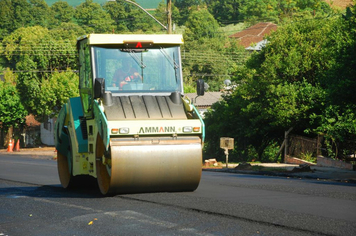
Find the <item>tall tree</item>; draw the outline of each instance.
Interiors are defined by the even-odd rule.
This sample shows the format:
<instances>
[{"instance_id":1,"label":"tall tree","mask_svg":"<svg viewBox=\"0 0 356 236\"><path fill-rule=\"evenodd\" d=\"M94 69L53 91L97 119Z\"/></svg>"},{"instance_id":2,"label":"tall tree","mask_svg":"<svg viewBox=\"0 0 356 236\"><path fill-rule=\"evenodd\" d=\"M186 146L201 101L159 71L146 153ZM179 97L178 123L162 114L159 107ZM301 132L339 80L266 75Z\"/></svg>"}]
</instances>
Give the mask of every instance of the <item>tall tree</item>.
<instances>
[{"instance_id":1,"label":"tall tree","mask_svg":"<svg viewBox=\"0 0 356 236\"><path fill-rule=\"evenodd\" d=\"M122 2L124 1L108 1L103 5L103 9L110 14L111 17L114 21L115 26L116 24L115 32L119 33L124 32L128 32L128 22L127 20L129 16L128 7Z\"/></svg>"},{"instance_id":2,"label":"tall tree","mask_svg":"<svg viewBox=\"0 0 356 236\"><path fill-rule=\"evenodd\" d=\"M26 0L0 0L0 11L1 15L0 28L0 39L3 39L4 37L12 32L18 28L26 26L30 24L32 20L33 15L31 13L31 7L30 3Z\"/></svg>"},{"instance_id":3,"label":"tall tree","mask_svg":"<svg viewBox=\"0 0 356 236\"><path fill-rule=\"evenodd\" d=\"M259 21L278 21L279 14L278 1L276 0L254 0L252 1L245 1L245 2L241 4L241 6L239 10L240 14L240 19L243 20L252 22Z\"/></svg>"},{"instance_id":4,"label":"tall tree","mask_svg":"<svg viewBox=\"0 0 356 236\"><path fill-rule=\"evenodd\" d=\"M36 114L40 120L44 115L48 115L48 109L44 111L43 104L44 102L40 99L51 99L51 97L41 95L44 91L42 87L51 77L51 73L58 71L65 71L69 68L76 68L76 60L75 43L73 46L73 41L66 41L62 39L57 40L53 37L48 29L38 26L33 27L21 28L15 31L10 35L6 37L3 41L6 45L4 52L6 56L8 66L17 72L17 88L21 96L24 105L29 113ZM62 92L69 89L67 86ZM61 96L56 98L61 100Z\"/></svg>"},{"instance_id":5,"label":"tall tree","mask_svg":"<svg viewBox=\"0 0 356 236\"><path fill-rule=\"evenodd\" d=\"M60 25L58 24L63 23L71 22L74 16L74 12L75 12L74 8L69 5L68 2L63 1L59 1L57 2L56 2L50 7L53 13L54 13L54 18L57 20L56 25Z\"/></svg>"},{"instance_id":6,"label":"tall tree","mask_svg":"<svg viewBox=\"0 0 356 236\"><path fill-rule=\"evenodd\" d=\"M39 94L38 98L37 98L40 104L37 108L36 112L42 116L46 116L51 117L57 116L61 108L67 101L70 98L79 96L79 88L78 90L79 82L79 78L77 74L71 71L60 72L54 71L47 80L43 80L41 86L41 90Z\"/></svg>"},{"instance_id":7,"label":"tall tree","mask_svg":"<svg viewBox=\"0 0 356 236\"><path fill-rule=\"evenodd\" d=\"M105 11L98 3L94 3L93 0L86 0L86 1L82 3L76 8L75 13L75 17L77 21L79 26L83 27L86 31L88 33L109 33L113 31L114 27L114 21L111 19L110 14Z\"/></svg>"},{"instance_id":8,"label":"tall tree","mask_svg":"<svg viewBox=\"0 0 356 236\"><path fill-rule=\"evenodd\" d=\"M197 9L200 7L204 7L205 5L204 0L172 0L173 4L179 9L180 13L180 18L178 22L179 25L184 25L186 21L187 21L189 16L192 11Z\"/></svg>"},{"instance_id":9,"label":"tall tree","mask_svg":"<svg viewBox=\"0 0 356 236\"><path fill-rule=\"evenodd\" d=\"M259 160L263 159L266 148L274 142L280 143L283 138L283 132L293 127L295 132L303 133L307 129L317 128L320 123L315 122L311 124L311 117L315 114L322 114L327 95L325 88L321 84L321 79L334 63L333 46L341 42L332 37L335 27L336 18L326 18L316 19L308 17L282 26L275 32L268 37L269 44L259 53L253 54L244 68L239 71L235 81L238 85L234 93L223 102L212 107L218 112L211 111L206 117L208 144L208 149L214 146L209 146L210 141L208 135L219 136L230 134L238 141L236 145L241 151L255 150ZM224 123L220 129L229 133L219 133L214 123L221 118L221 113L230 118L232 126Z\"/></svg>"},{"instance_id":10,"label":"tall tree","mask_svg":"<svg viewBox=\"0 0 356 236\"><path fill-rule=\"evenodd\" d=\"M336 42L331 44L329 50L334 60L330 64L331 70L326 70L320 80L321 85L326 89L327 94L326 107L321 114L314 114L313 119L313 124L320 124L314 131L324 136L327 149L327 155L335 157L345 157L348 155L353 154L356 149L356 124L355 120L356 114L356 100L354 93L356 86L356 0L353 8L347 8L345 15L339 18L333 27L332 32L329 36Z\"/></svg>"},{"instance_id":11,"label":"tall tree","mask_svg":"<svg viewBox=\"0 0 356 236\"><path fill-rule=\"evenodd\" d=\"M16 88L15 81L15 75L11 72L12 71L8 69L4 71L4 75L5 81L0 80L0 125L1 129L6 130L11 127L19 127L25 123L25 119L27 112L21 102L21 100Z\"/></svg>"},{"instance_id":12,"label":"tall tree","mask_svg":"<svg viewBox=\"0 0 356 236\"><path fill-rule=\"evenodd\" d=\"M14 11L11 2L11 0L0 0L0 13L2 20L1 18L0 25L0 40L5 36L9 34L12 31L14 26L13 25Z\"/></svg>"},{"instance_id":13,"label":"tall tree","mask_svg":"<svg viewBox=\"0 0 356 236\"><path fill-rule=\"evenodd\" d=\"M191 12L185 24L186 28L187 28L185 32L185 39L188 41L203 41L206 39L219 37L220 35L218 31L219 29L219 25L218 23L210 12L206 9L202 9L200 10L195 10Z\"/></svg>"},{"instance_id":14,"label":"tall tree","mask_svg":"<svg viewBox=\"0 0 356 236\"><path fill-rule=\"evenodd\" d=\"M209 10L217 21L222 24L226 24L237 23L240 17L240 14L239 9L242 3L241 2L243 1L239 0L211 0L210 2L209 0L208 8Z\"/></svg>"},{"instance_id":15,"label":"tall tree","mask_svg":"<svg viewBox=\"0 0 356 236\"><path fill-rule=\"evenodd\" d=\"M165 0L162 0L159 4L154 14L155 18L159 20L161 23L166 24L167 22L168 13L167 12L167 5ZM173 24L178 25L179 19L180 21L180 15L179 10L172 2L171 7L172 20Z\"/></svg>"},{"instance_id":16,"label":"tall tree","mask_svg":"<svg viewBox=\"0 0 356 236\"><path fill-rule=\"evenodd\" d=\"M192 86L198 78L204 78L209 85L209 91L219 91L223 85L223 80L229 79L229 75L233 73L236 69L236 54L240 54L240 50L235 43L224 37L222 33L219 30L219 24L209 12L207 9L199 9L191 12L185 26L186 26L184 37L185 43L183 50L185 51L183 70L185 77L185 83Z\"/></svg>"},{"instance_id":17,"label":"tall tree","mask_svg":"<svg viewBox=\"0 0 356 236\"><path fill-rule=\"evenodd\" d=\"M32 26L39 25L48 28L52 26L54 22L54 17L53 13L50 8L44 0L29 0L29 1L31 5L31 10L32 20L30 24Z\"/></svg>"}]
</instances>

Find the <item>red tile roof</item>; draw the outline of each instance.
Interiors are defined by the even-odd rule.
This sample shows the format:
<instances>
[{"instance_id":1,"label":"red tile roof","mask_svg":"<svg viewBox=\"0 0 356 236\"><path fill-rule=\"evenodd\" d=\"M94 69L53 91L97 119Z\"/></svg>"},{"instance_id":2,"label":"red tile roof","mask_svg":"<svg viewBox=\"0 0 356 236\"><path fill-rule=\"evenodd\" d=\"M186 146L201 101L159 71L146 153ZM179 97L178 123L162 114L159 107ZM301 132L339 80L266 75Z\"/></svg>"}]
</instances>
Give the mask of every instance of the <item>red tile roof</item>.
<instances>
[{"instance_id":1,"label":"red tile roof","mask_svg":"<svg viewBox=\"0 0 356 236\"><path fill-rule=\"evenodd\" d=\"M261 22L259 23L239 32L229 36L231 38L235 38L240 40L240 45L241 45L246 48L250 46L263 40L264 37L277 29L277 25L273 23L269 22Z\"/></svg>"}]
</instances>

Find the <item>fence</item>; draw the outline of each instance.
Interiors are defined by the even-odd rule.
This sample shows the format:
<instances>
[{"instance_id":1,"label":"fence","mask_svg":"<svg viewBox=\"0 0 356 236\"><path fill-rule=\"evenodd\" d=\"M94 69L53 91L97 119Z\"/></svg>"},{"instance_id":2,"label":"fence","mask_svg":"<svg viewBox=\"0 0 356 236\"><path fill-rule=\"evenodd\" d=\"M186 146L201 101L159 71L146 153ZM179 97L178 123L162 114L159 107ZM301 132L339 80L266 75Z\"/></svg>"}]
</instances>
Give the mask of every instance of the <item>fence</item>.
<instances>
[{"instance_id":1,"label":"fence","mask_svg":"<svg viewBox=\"0 0 356 236\"><path fill-rule=\"evenodd\" d=\"M321 154L320 153L320 145L321 137L319 136L315 138L311 138L297 135L288 135L288 143L287 152L286 154L291 157L296 157L302 159L304 159L310 157L316 157Z\"/></svg>"}]
</instances>

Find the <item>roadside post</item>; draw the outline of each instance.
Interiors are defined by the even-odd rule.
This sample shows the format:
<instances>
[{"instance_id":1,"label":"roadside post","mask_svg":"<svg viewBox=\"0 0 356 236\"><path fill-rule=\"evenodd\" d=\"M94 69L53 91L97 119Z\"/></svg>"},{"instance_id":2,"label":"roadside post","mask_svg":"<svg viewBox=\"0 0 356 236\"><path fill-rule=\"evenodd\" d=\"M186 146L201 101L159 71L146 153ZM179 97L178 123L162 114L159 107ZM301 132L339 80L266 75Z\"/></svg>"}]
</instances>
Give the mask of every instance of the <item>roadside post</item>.
<instances>
[{"instance_id":1,"label":"roadside post","mask_svg":"<svg viewBox=\"0 0 356 236\"><path fill-rule=\"evenodd\" d=\"M229 152L228 153L229 148L230 150L234 149L234 138L225 137L221 137L220 140L220 148L224 149L224 153L226 156L226 168L228 168L228 158Z\"/></svg>"}]
</instances>

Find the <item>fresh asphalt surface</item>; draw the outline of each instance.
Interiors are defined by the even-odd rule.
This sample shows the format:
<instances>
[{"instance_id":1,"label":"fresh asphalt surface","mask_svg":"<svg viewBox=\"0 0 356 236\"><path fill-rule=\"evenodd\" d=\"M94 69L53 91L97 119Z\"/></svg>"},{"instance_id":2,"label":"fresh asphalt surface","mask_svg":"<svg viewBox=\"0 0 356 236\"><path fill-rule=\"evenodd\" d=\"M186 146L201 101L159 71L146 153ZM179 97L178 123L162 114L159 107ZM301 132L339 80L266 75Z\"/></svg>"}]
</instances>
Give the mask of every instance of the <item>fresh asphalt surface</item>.
<instances>
[{"instance_id":1,"label":"fresh asphalt surface","mask_svg":"<svg viewBox=\"0 0 356 236\"><path fill-rule=\"evenodd\" d=\"M356 235L356 184L347 182L277 176L254 175L250 174L203 171L200 185L195 192L171 193L158 193L119 195L111 197L102 197L95 188L80 188L69 191L61 188L58 181L56 162L47 157L24 154L10 155L0 152L0 235L161 235Z\"/></svg>"}]
</instances>

